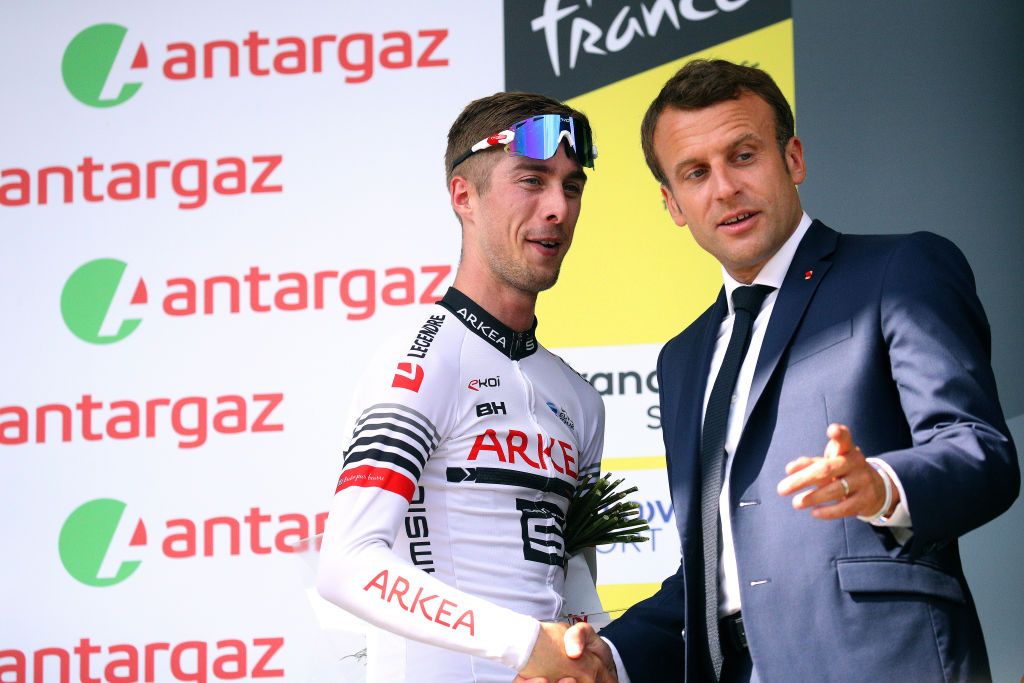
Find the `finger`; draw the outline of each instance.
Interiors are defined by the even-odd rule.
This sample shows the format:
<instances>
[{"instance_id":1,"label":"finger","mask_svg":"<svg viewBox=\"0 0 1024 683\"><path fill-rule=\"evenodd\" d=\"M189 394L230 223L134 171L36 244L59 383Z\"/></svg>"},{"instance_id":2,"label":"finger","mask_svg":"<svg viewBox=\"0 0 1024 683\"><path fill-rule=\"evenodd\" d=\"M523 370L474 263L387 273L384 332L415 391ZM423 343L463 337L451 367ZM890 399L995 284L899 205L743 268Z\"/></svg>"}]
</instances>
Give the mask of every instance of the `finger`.
<instances>
[{"instance_id":1,"label":"finger","mask_svg":"<svg viewBox=\"0 0 1024 683\"><path fill-rule=\"evenodd\" d=\"M833 520L856 515L862 514L870 497L866 491L862 490L857 492L851 492L850 496L843 500L832 504L821 505L812 509L810 514L817 519L826 520Z\"/></svg>"},{"instance_id":2,"label":"finger","mask_svg":"<svg viewBox=\"0 0 1024 683\"><path fill-rule=\"evenodd\" d=\"M811 465L815 462L815 458L807 457L800 457L786 464L785 469L787 475L792 474L805 468Z\"/></svg>"},{"instance_id":3,"label":"finger","mask_svg":"<svg viewBox=\"0 0 1024 683\"><path fill-rule=\"evenodd\" d=\"M878 489L884 496L884 489L880 486L875 486L876 473L863 457L857 457L844 456L839 460L843 461L840 467L838 462L832 461L838 466L833 471L836 475L833 479L819 482L811 489L802 491L795 496L793 502L794 507L799 509L808 508L839 501L848 498L856 492L867 491L870 499ZM845 480L846 486L842 486Z\"/></svg>"},{"instance_id":4,"label":"finger","mask_svg":"<svg viewBox=\"0 0 1024 683\"><path fill-rule=\"evenodd\" d=\"M872 516L877 513L885 498L885 484L882 474L875 469L862 457L855 461L850 473L845 477L850 487L850 497L855 493L859 494L857 498L858 504L854 510L854 514L865 516Z\"/></svg>"},{"instance_id":5,"label":"finger","mask_svg":"<svg viewBox=\"0 0 1024 683\"><path fill-rule=\"evenodd\" d=\"M814 507L826 504L836 503L847 499L855 490L854 484L849 478L845 478L848 489L843 487L840 479L845 479L841 477L825 484L799 493L793 497L792 504L795 509L801 509Z\"/></svg>"},{"instance_id":6,"label":"finger","mask_svg":"<svg viewBox=\"0 0 1024 683\"><path fill-rule=\"evenodd\" d=\"M777 484L777 492L783 496L787 496L809 486L820 486L828 483L837 477L842 475L845 462L842 458L819 458L813 458L813 463L786 477Z\"/></svg>"},{"instance_id":7,"label":"finger","mask_svg":"<svg viewBox=\"0 0 1024 683\"><path fill-rule=\"evenodd\" d=\"M878 472L866 460L859 451L843 457L845 465L837 471L845 470L845 474L841 474L832 482L819 483L818 489L809 493L801 507L810 507L848 496L855 492L862 491L868 492L868 500L864 502L875 502L875 507L869 512L863 512L858 514L871 514L884 499L884 482ZM849 495L843 489L840 479L845 479L849 488Z\"/></svg>"},{"instance_id":8,"label":"finger","mask_svg":"<svg viewBox=\"0 0 1024 683\"><path fill-rule=\"evenodd\" d=\"M881 474L862 458L847 459L848 464L852 462L848 473L832 481L809 490L802 491L793 498L793 507L797 509L810 508L821 511L814 514L816 518L831 519L852 515L874 515L885 498L885 485ZM848 495L842 486L841 479L845 480L849 488Z\"/></svg>"},{"instance_id":9,"label":"finger","mask_svg":"<svg viewBox=\"0 0 1024 683\"><path fill-rule=\"evenodd\" d=\"M852 434L849 428L845 425L837 423L831 423L825 432L829 440L825 449L825 457L835 457L844 455L855 449Z\"/></svg>"},{"instance_id":10,"label":"finger","mask_svg":"<svg viewBox=\"0 0 1024 683\"><path fill-rule=\"evenodd\" d=\"M569 628L565 633L563 637L564 647L566 655L571 659L577 659L582 656L588 642L596 635L592 627L587 622L581 622Z\"/></svg>"}]
</instances>

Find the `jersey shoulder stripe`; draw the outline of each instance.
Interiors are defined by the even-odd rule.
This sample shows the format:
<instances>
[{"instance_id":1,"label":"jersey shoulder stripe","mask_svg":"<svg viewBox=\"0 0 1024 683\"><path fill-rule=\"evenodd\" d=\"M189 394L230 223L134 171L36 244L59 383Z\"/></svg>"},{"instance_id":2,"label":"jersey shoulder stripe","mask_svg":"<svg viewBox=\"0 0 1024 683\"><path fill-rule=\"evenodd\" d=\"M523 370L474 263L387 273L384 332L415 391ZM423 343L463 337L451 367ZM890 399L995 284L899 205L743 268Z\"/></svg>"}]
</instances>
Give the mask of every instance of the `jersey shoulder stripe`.
<instances>
[{"instance_id":1,"label":"jersey shoulder stripe","mask_svg":"<svg viewBox=\"0 0 1024 683\"><path fill-rule=\"evenodd\" d=\"M410 407L396 403L378 403L364 410L356 422L357 429L365 423L371 420L393 420L405 423L418 429L429 443L431 449L435 447L440 440L440 436L432 421L420 412Z\"/></svg>"},{"instance_id":2,"label":"jersey shoulder stripe","mask_svg":"<svg viewBox=\"0 0 1024 683\"><path fill-rule=\"evenodd\" d=\"M361 414L343 459L344 465L336 492L350 486L375 487L395 492L411 501L416 485L431 454L437 446L440 437L433 423L421 413L404 405L395 403L383 403L370 406Z\"/></svg>"},{"instance_id":3,"label":"jersey shoulder stripe","mask_svg":"<svg viewBox=\"0 0 1024 683\"><path fill-rule=\"evenodd\" d=\"M391 432L399 439L403 439L402 443L414 448L425 457L433 450L434 446L424 441L420 433L406 428L395 422L382 421L367 422L355 430L349 448L350 450L361 444L369 443L376 439L384 437L384 433Z\"/></svg>"},{"instance_id":4,"label":"jersey shoulder stripe","mask_svg":"<svg viewBox=\"0 0 1024 683\"><path fill-rule=\"evenodd\" d=\"M404 453L418 463L420 469L426 465L426 461L437 445L439 438L436 430L430 421L419 413L397 404L387 404L383 411L380 403L366 410L358 422L344 456L344 462L349 462L356 455L370 449L383 450L395 453ZM405 410L417 416L417 420L410 418Z\"/></svg>"},{"instance_id":5,"label":"jersey shoulder stripe","mask_svg":"<svg viewBox=\"0 0 1024 683\"><path fill-rule=\"evenodd\" d=\"M363 451L357 452L347 456L343 472L353 468L355 464L369 461L374 464L390 463L409 472L417 481L422 473L422 467L405 454L396 453L374 448Z\"/></svg>"},{"instance_id":6,"label":"jersey shoulder stripe","mask_svg":"<svg viewBox=\"0 0 1024 683\"><path fill-rule=\"evenodd\" d=\"M427 457L403 440L381 435L373 435L355 440L343 458L345 463L366 459L369 453L386 453L392 458L401 458L409 462L414 468L418 462L417 470L421 470L426 464Z\"/></svg>"}]
</instances>

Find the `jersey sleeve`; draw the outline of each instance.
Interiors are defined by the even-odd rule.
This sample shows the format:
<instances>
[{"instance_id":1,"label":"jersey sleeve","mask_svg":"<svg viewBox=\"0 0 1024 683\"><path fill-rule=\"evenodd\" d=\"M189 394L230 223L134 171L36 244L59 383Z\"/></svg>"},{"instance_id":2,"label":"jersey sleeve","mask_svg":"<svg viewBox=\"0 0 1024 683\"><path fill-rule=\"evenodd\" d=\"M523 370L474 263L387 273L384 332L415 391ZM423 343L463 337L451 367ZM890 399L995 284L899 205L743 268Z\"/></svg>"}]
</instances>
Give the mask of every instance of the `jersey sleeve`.
<instances>
[{"instance_id":1,"label":"jersey sleeve","mask_svg":"<svg viewBox=\"0 0 1024 683\"><path fill-rule=\"evenodd\" d=\"M408 358L396 341L392 340L374 356L356 390L347 421L349 438L344 451L343 468L335 492L356 488L385 489L411 502L427 461L442 439L441 430L448 434L453 418L453 383L456 379L435 355L432 363Z\"/></svg>"},{"instance_id":2,"label":"jersey sleeve","mask_svg":"<svg viewBox=\"0 0 1024 683\"><path fill-rule=\"evenodd\" d=\"M458 352L447 353L437 337L424 357L411 357L403 347L385 349L371 362L353 403L351 438L345 451L343 468L326 522L316 584L323 597L375 626L402 636L458 652L488 658L518 671L526 664L539 632L539 621L464 592L432 577L392 550L423 471L435 449L454 425L459 377Z\"/></svg>"}]
</instances>

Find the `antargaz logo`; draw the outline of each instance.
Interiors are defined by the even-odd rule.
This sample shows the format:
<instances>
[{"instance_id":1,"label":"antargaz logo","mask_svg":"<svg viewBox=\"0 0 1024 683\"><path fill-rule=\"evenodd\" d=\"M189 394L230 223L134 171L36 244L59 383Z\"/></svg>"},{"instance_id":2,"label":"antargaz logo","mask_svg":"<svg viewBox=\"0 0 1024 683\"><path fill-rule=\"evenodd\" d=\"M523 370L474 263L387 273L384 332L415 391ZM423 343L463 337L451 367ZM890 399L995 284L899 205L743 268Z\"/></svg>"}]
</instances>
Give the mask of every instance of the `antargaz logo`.
<instances>
[{"instance_id":1,"label":"antargaz logo","mask_svg":"<svg viewBox=\"0 0 1024 683\"><path fill-rule=\"evenodd\" d=\"M324 511L311 515L295 511L272 515L255 505L240 515L223 514L200 520L181 517L151 523L152 539L142 519L132 514L126 515L127 504L116 499L102 498L83 503L71 513L60 530L58 546L61 563L72 578L88 586L106 587L121 583L133 575L144 559L192 559L200 557L284 554L309 551L309 538L323 533L328 513Z\"/></svg>"},{"instance_id":2,"label":"antargaz logo","mask_svg":"<svg viewBox=\"0 0 1024 683\"><path fill-rule=\"evenodd\" d=\"M62 59L62 76L68 91L84 105L103 108L116 106L133 97L142 86L140 72L145 72L149 78L183 82L197 79L281 76L305 74L340 73L346 84L365 83L378 74L399 70L447 67L450 61L440 53L449 32L447 28L392 30L377 34L357 30L348 34L327 33L304 37L294 35L273 37L263 35L257 30L251 30L241 39L215 39L200 44L180 40L154 47L153 70L149 70L149 56L141 40L133 51L121 52L129 29L113 23L92 25L79 33L68 44Z\"/></svg>"},{"instance_id":3,"label":"antargaz logo","mask_svg":"<svg viewBox=\"0 0 1024 683\"><path fill-rule=\"evenodd\" d=\"M145 279L123 261L111 258L100 258L86 263L73 272L63 287L60 299L61 314L68 329L78 338L91 344L110 344L124 339L137 329L143 316L159 316L159 320L198 316L256 314L290 311L319 311L340 307L348 321L368 320L383 307L426 305L440 301L446 279L452 274L452 266L447 264L371 268L325 269L314 272L268 272L257 266L250 266L245 273L212 275L204 278L183 276L151 281L153 302L149 306L150 292ZM416 383L415 368L410 363L409 380ZM498 386L493 384L480 380L480 386Z\"/></svg>"},{"instance_id":4,"label":"antargaz logo","mask_svg":"<svg viewBox=\"0 0 1024 683\"><path fill-rule=\"evenodd\" d=\"M76 270L68 279L61 294L61 314L66 325L73 334L84 341L95 344L109 344L122 340L133 332L141 324L141 319L124 319L114 332L105 329L105 323L127 267L126 263L120 260L104 258L87 262ZM130 301L131 305L146 304L147 293L144 281L140 278Z\"/></svg>"},{"instance_id":5,"label":"antargaz logo","mask_svg":"<svg viewBox=\"0 0 1024 683\"><path fill-rule=\"evenodd\" d=\"M69 574L78 581L88 586L103 587L118 584L132 575L141 564L140 560L122 562L113 576L101 576L101 570L125 511L126 503L112 499L97 499L88 502L75 509L64 523L60 533L58 546L61 562ZM145 546L147 540L145 527L141 519L136 524L129 543L131 547Z\"/></svg>"},{"instance_id":6,"label":"antargaz logo","mask_svg":"<svg viewBox=\"0 0 1024 683\"><path fill-rule=\"evenodd\" d=\"M69 92L82 103L93 107L104 108L119 105L134 96L143 84L139 82L124 83L116 97L103 99L102 94L128 31L126 27L115 24L98 24L83 30L72 39L65 50L62 61L62 77ZM130 69L144 69L149 65L144 45L140 43L132 62Z\"/></svg>"}]
</instances>

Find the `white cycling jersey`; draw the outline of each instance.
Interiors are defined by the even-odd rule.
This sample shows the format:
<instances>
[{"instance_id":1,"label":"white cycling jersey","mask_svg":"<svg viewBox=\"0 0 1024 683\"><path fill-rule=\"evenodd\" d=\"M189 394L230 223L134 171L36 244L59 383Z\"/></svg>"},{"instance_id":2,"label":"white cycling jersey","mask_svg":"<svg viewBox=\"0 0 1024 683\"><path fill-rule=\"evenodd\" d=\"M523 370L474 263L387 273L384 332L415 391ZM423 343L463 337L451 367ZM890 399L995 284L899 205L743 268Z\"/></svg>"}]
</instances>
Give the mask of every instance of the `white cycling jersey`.
<instances>
[{"instance_id":1,"label":"white cycling jersey","mask_svg":"<svg viewBox=\"0 0 1024 683\"><path fill-rule=\"evenodd\" d=\"M317 584L321 595L381 629L369 638L368 680L372 682L509 682L526 663L537 638L540 620L560 619L563 600L563 519L579 476L599 471L605 411L597 391L566 364L537 343L533 330L515 333L453 287L428 311L422 326L399 338L399 346L379 354L357 392L351 437L325 529Z\"/></svg>"}]
</instances>

